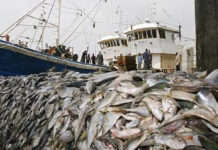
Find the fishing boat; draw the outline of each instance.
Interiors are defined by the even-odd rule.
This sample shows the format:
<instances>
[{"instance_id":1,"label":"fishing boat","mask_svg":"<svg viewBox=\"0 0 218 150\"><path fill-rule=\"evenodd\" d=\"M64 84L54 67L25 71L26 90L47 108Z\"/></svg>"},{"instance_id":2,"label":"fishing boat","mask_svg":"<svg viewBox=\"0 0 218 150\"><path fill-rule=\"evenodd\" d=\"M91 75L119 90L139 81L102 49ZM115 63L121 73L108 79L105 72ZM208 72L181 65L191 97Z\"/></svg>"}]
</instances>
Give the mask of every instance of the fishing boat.
<instances>
[{"instance_id":1,"label":"fishing boat","mask_svg":"<svg viewBox=\"0 0 218 150\"><path fill-rule=\"evenodd\" d=\"M121 53L124 56L136 56L136 64L137 62L137 56L144 53L146 49L150 50L152 57L152 68L156 70L161 70L174 69L176 68L175 63L175 59L177 51L181 54L182 60L182 70L187 72L191 72L190 69L193 68L194 54L190 54L194 52L193 41L188 48L187 45L187 38L184 43L184 37L181 36L181 26L178 25L178 28L172 27L166 24L161 23L157 21L152 21L147 19L144 23L136 24L137 25L132 25L125 30L123 34L122 39L117 43L118 36L106 36L101 38L103 39L98 42L100 46L104 56L108 64L114 57L118 57ZM122 43L126 43L123 46ZM185 42L186 48L184 45Z\"/></svg>"},{"instance_id":2,"label":"fishing boat","mask_svg":"<svg viewBox=\"0 0 218 150\"><path fill-rule=\"evenodd\" d=\"M114 59L121 54L123 54L125 56L129 54L128 52L127 39L125 35L121 35L120 33L117 33L112 35L106 36L104 37L99 40L98 43L100 45L103 56L104 54L105 64L109 65L110 62Z\"/></svg>"},{"instance_id":3,"label":"fishing boat","mask_svg":"<svg viewBox=\"0 0 218 150\"><path fill-rule=\"evenodd\" d=\"M63 59L59 57L52 56L45 53L40 52L30 49L14 44L0 40L0 75L7 76L17 76L33 74L37 74L39 73L48 71L50 69L55 68L56 71L73 70L77 72L84 73L89 73L94 72L98 70L107 70L107 67L99 66L76 62L67 59Z\"/></svg>"},{"instance_id":4,"label":"fishing boat","mask_svg":"<svg viewBox=\"0 0 218 150\"><path fill-rule=\"evenodd\" d=\"M0 42L0 75L5 76L20 76L25 75L42 73L52 69L56 71L72 70L77 72L84 73L89 73L94 72L100 70L107 70L107 66L100 66L83 63L60 57L49 54L44 52L43 46L45 41L43 38L46 27L53 28L57 31L57 37L55 42L56 44L55 48L61 45L60 40L60 22L61 24L60 16L60 12L61 0L53 1L53 4L45 3L45 0L42 1L21 18L0 34L1 39ZM34 32L34 37L35 39L36 35L37 28L41 28L40 32L39 39L36 43L37 47L35 49L30 47L29 48L23 44L22 45L17 42L9 42L9 35L11 31L19 25L31 26L23 23L25 18L32 18L39 21L38 27L35 23L33 26ZM55 1L59 4L57 8L58 8L58 17L57 24L51 24L48 20L55 5ZM34 17L33 12L41 7L43 11L40 18ZM48 15L44 17L45 11L44 12L45 5L51 5L51 9L48 11ZM28 40L34 42L34 39L27 38ZM85 15L86 19L89 15ZM3 40L5 36L7 40ZM39 45L41 46L39 49Z\"/></svg>"}]
</instances>

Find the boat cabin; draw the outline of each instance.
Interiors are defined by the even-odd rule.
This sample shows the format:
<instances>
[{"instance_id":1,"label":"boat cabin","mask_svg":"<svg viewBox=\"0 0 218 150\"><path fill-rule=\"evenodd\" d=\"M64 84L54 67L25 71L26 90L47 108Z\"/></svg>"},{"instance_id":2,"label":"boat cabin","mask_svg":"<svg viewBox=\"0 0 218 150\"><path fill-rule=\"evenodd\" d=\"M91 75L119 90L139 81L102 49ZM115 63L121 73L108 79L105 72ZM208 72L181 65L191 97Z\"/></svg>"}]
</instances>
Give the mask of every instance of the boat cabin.
<instances>
[{"instance_id":1,"label":"boat cabin","mask_svg":"<svg viewBox=\"0 0 218 150\"><path fill-rule=\"evenodd\" d=\"M108 65L111 60L112 62L112 60L115 56L117 56L115 57L120 56L121 53L124 57L125 56L129 54L127 42L127 38L124 36L118 34L114 35L106 36L99 40L98 43L100 45L101 49L105 62L106 65Z\"/></svg>"},{"instance_id":2,"label":"boat cabin","mask_svg":"<svg viewBox=\"0 0 218 150\"><path fill-rule=\"evenodd\" d=\"M140 53L144 53L146 49L150 50L152 54L152 67L155 69L160 69L175 68L175 61L176 45L175 40L179 32L178 30L161 25L157 22L153 22L147 21L146 22L142 24L138 24L130 27L124 32L127 36L128 42L128 47L131 52L133 55L137 55Z\"/></svg>"}]
</instances>

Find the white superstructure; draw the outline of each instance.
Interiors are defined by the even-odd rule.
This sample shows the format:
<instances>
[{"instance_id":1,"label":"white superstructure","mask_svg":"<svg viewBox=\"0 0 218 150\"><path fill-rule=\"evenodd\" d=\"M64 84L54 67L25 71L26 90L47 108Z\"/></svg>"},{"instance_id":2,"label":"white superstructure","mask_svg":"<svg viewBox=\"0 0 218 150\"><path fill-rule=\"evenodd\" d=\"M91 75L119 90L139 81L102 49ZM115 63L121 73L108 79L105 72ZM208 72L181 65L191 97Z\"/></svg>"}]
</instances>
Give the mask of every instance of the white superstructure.
<instances>
[{"instance_id":1,"label":"white superstructure","mask_svg":"<svg viewBox=\"0 0 218 150\"><path fill-rule=\"evenodd\" d=\"M125 35L121 35L117 33L117 34L112 35L103 37L103 38L98 41L98 44L100 44L101 50L104 57L105 63L107 65L108 65L110 61L115 57L113 56L119 56L121 54L124 56L128 55L129 51L127 45L127 37L126 39Z\"/></svg>"},{"instance_id":2,"label":"white superstructure","mask_svg":"<svg viewBox=\"0 0 218 150\"><path fill-rule=\"evenodd\" d=\"M128 28L124 33L126 37L119 34L108 36L103 37L98 43L100 44L101 48L101 50L107 63L106 64L111 61L114 57L114 56L118 56L121 54L124 56L131 54L132 55L136 55L136 57L139 53L143 54L145 51L145 49L149 49L152 54L152 68L157 69L175 69L175 59L177 50L176 39L177 38L179 34L179 30L168 27L169 26L162 25L158 22L155 22L147 21L144 23L135 25Z\"/></svg>"},{"instance_id":3,"label":"white superstructure","mask_svg":"<svg viewBox=\"0 0 218 150\"><path fill-rule=\"evenodd\" d=\"M138 55L138 53L144 53L146 49L150 50L152 54L152 67L155 69L160 69L175 68L175 61L176 45L175 40L178 34L179 34L179 30L178 30L164 26L157 22L153 22L147 21L144 23L135 25L130 27L124 32L127 36L128 42L128 47L131 52L132 55Z\"/></svg>"}]
</instances>

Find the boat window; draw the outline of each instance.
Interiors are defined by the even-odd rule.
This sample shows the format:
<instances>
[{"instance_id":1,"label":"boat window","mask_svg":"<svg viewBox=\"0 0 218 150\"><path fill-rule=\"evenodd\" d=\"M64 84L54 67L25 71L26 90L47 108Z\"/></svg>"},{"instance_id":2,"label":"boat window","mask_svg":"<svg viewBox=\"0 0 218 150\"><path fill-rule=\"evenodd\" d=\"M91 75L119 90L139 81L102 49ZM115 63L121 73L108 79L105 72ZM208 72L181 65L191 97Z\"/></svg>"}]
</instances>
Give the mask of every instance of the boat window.
<instances>
[{"instance_id":1,"label":"boat window","mask_svg":"<svg viewBox=\"0 0 218 150\"><path fill-rule=\"evenodd\" d=\"M120 46L120 44L119 40L116 40L117 46Z\"/></svg>"},{"instance_id":2,"label":"boat window","mask_svg":"<svg viewBox=\"0 0 218 150\"><path fill-rule=\"evenodd\" d=\"M143 38L146 39L147 37L147 31L145 29L143 32Z\"/></svg>"},{"instance_id":3,"label":"boat window","mask_svg":"<svg viewBox=\"0 0 218 150\"><path fill-rule=\"evenodd\" d=\"M137 32L133 33L135 34L135 39L138 40L138 33Z\"/></svg>"},{"instance_id":4,"label":"boat window","mask_svg":"<svg viewBox=\"0 0 218 150\"><path fill-rule=\"evenodd\" d=\"M110 44L108 40L107 45L107 47L110 47Z\"/></svg>"},{"instance_id":5,"label":"boat window","mask_svg":"<svg viewBox=\"0 0 218 150\"><path fill-rule=\"evenodd\" d=\"M131 35L129 34L127 34L128 40L130 43L131 39Z\"/></svg>"},{"instance_id":6,"label":"boat window","mask_svg":"<svg viewBox=\"0 0 218 150\"><path fill-rule=\"evenodd\" d=\"M111 46L112 48L114 46L112 40L110 40Z\"/></svg>"},{"instance_id":7,"label":"boat window","mask_svg":"<svg viewBox=\"0 0 218 150\"><path fill-rule=\"evenodd\" d=\"M108 47L111 47L111 44L109 40L108 43Z\"/></svg>"},{"instance_id":8,"label":"boat window","mask_svg":"<svg viewBox=\"0 0 218 150\"><path fill-rule=\"evenodd\" d=\"M100 46L102 50L104 47L103 43L100 43Z\"/></svg>"},{"instance_id":9,"label":"boat window","mask_svg":"<svg viewBox=\"0 0 218 150\"><path fill-rule=\"evenodd\" d=\"M115 40L112 40L113 45L116 47L116 44Z\"/></svg>"},{"instance_id":10,"label":"boat window","mask_svg":"<svg viewBox=\"0 0 218 150\"><path fill-rule=\"evenodd\" d=\"M113 40L115 46L117 46L117 44L116 40Z\"/></svg>"},{"instance_id":11,"label":"boat window","mask_svg":"<svg viewBox=\"0 0 218 150\"><path fill-rule=\"evenodd\" d=\"M107 43L105 42L103 44L105 49L106 47L107 49Z\"/></svg>"},{"instance_id":12,"label":"boat window","mask_svg":"<svg viewBox=\"0 0 218 150\"><path fill-rule=\"evenodd\" d=\"M166 32L162 29L159 29L159 32L160 38L166 38L165 33Z\"/></svg>"},{"instance_id":13,"label":"boat window","mask_svg":"<svg viewBox=\"0 0 218 150\"><path fill-rule=\"evenodd\" d=\"M157 34L156 29L153 29L152 32L153 38L157 38Z\"/></svg>"},{"instance_id":14,"label":"boat window","mask_svg":"<svg viewBox=\"0 0 218 150\"><path fill-rule=\"evenodd\" d=\"M147 30L147 34L148 38L152 38L152 34L151 30Z\"/></svg>"},{"instance_id":15,"label":"boat window","mask_svg":"<svg viewBox=\"0 0 218 150\"><path fill-rule=\"evenodd\" d=\"M127 41L125 40L121 40L123 46L127 46Z\"/></svg>"},{"instance_id":16,"label":"boat window","mask_svg":"<svg viewBox=\"0 0 218 150\"><path fill-rule=\"evenodd\" d=\"M142 39L142 31L139 31L138 34L139 35L139 39Z\"/></svg>"},{"instance_id":17,"label":"boat window","mask_svg":"<svg viewBox=\"0 0 218 150\"><path fill-rule=\"evenodd\" d=\"M135 41L134 40L136 39L134 34L132 32L131 36L131 40Z\"/></svg>"},{"instance_id":18,"label":"boat window","mask_svg":"<svg viewBox=\"0 0 218 150\"><path fill-rule=\"evenodd\" d=\"M115 46L113 40L110 41L112 47L114 47Z\"/></svg>"},{"instance_id":19,"label":"boat window","mask_svg":"<svg viewBox=\"0 0 218 150\"><path fill-rule=\"evenodd\" d=\"M100 44L101 48L104 49L105 47L105 43L104 42Z\"/></svg>"}]
</instances>

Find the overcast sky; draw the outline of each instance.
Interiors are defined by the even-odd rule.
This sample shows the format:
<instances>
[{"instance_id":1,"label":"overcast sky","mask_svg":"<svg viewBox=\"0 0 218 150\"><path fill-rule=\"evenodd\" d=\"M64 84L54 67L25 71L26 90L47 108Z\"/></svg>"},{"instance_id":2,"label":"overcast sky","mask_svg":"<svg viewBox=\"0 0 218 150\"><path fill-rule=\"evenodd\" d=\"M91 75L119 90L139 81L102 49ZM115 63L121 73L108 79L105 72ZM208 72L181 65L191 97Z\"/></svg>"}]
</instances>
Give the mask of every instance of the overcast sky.
<instances>
[{"instance_id":1,"label":"overcast sky","mask_svg":"<svg viewBox=\"0 0 218 150\"><path fill-rule=\"evenodd\" d=\"M75 35L73 34L71 40L70 38L68 42L71 46L75 47L75 52L80 53L88 46L90 47L90 51L96 53L100 49L96 43L102 36L114 33L116 31L120 30L122 31L132 24L133 25L144 21L148 18L170 24L176 27L180 24L182 25L182 32L183 36L191 38L195 38L195 25L194 4L194 0L102 0L101 4L97 6L84 23L84 24L75 31ZM1 0L0 19L0 32L1 32L32 8L40 2L39 0ZM87 14L96 4L100 0L63 0L63 6L78 9L82 9ZM78 16L74 16L73 20L69 17L64 17L65 14L69 15L69 13L75 13L77 12L68 11L63 9L62 18L62 24L64 21L65 24L70 23L74 20L75 21L74 26L77 26L83 18L82 15L78 20ZM95 20L97 26L93 29L92 25ZM69 34L68 35L61 37L63 42ZM72 27L69 33L73 31L76 27ZM65 26L63 25L61 30L64 31ZM48 0L50 4L54 0ZM79 33L83 33L83 36L78 35Z\"/></svg>"}]
</instances>

